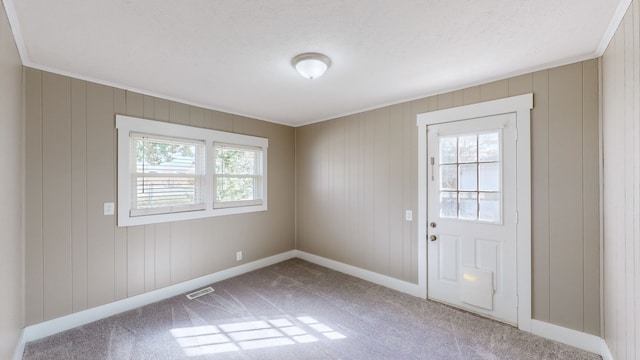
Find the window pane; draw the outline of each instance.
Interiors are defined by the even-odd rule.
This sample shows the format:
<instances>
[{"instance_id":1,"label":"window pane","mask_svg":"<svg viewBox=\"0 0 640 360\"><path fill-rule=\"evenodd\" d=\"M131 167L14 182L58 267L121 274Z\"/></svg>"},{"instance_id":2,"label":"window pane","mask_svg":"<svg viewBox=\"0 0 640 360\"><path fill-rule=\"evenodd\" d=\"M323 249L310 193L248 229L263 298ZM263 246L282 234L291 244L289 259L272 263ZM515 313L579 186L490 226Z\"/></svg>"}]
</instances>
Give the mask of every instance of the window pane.
<instances>
[{"instance_id":1,"label":"window pane","mask_svg":"<svg viewBox=\"0 0 640 360\"><path fill-rule=\"evenodd\" d=\"M135 150L131 163L135 168L132 175L135 188L135 196L132 200L131 208L137 210L203 204L203 199L201 199L202 180L204 176L204 142L196 141L157 137L136 134L131 136L131 143Z\"/></svg>"},{"instance_id":2,"label":"window pane","mask_svg":"<svg viewBox=\"0 0 640 360\"><path fill-rule=\"evenodd\" d=\"M499 163L484 163L479 165L479 191L500 191L500 170Z\"/></svg>"},{"instance_id":3,"label":"window pane","mask_svg":"<svg viewBox=\"0 0 640 360\"><path fill-rule=\"evenodd\" d=\"M258 167L259 151L252 149L247 149L222 146L216 146L216 174L243 175L253 175L258 174Z\"/></svg>"},{"instance_id":4,"label":"window pane","mask_svg":"<svg viewBox=\"0 0 640 360\"><path fill-rule=\"evenodd\" d=\"M221 144L215 144L216 157L215 175L216 181L216 191L215 202L231 202L256 200L260 198L258 191L262 177L262 164L261 166L262 153L259 149L239 147L231 145Z\"/></svg>"},{"instance_id":5,"label":"window pane","mask_svg":"<svg viewBox=\"0 0 640 360\"><path fill-rule=\"evenodd\" d=\"M453 136L454 137L440 137L439 151L440 159L439 163L442 164L453 163L457 163L457 137Z\"/></svg>"},{"instance_id":6,"label":"window pane","mask_svg":"<svg viewBox=\"0 0 640 360\"><path fill-rule=\"evenodd\" d=\"M440 217L447 218L457 218L457 192L440 192Z\"/></svg>"},{"instance_id":7,"label":"window pane","mask_svg":"<svg viewBox=\"0 0 640 360\"><path fill-rule=\"evenodd\" d=\"M464 191L477 191L477 170L478 172L477 164L466 164L464 165L459 165L459 190Z\"/></svg>"},{"instance_id":8,"label":"window pane","mask_svg":"<svg viewBox=\"0 0 640 360\"><path fill-rule=\"evenodd\" d=\"M255 181L253 177L249 178L235 177L236 178L220 177L217 178L216 201L236 201L255 200Z\"/></svg>"},{"instance_id":9,"label":"window pane","mask_svg":"<svg viewBox=\"0 0 640 360\"><path fill-rule=\"evenodd\" d=\"M499 132L489 133L479 134L478 138L479 148L479 162L495 161L499 161L500 151Z\"/></svg>"},{"instance_id":10,"label":"window pane","mask_svg":"<svg viewBox=\"0 0 640 360\"><path fill-rule=\"evenodd\" d=\"M201 185L198 178L194 177L155 177L139 176L136 181L137 185L136 198L136 209L145 209L168 206L191 205L198 204L198 190Z\"/></svg>"},{"instance_id":11,"label":"window pane","mask_svg":"<svg viewBox=\"0 0 640 360\"><path fill-rule=\"evenodd\" d=\"M477 220L477 213L478 209L477 204L477 193L473 192L459 192L459 218L467 220Z\"/></svg>"},{"instance_id":12,"label":"window pane","mask_svg":"<svg viewBox=\"0 0 640 360\"><path fill-rule=\"evenodd\" d=\"M440 177L441 181L440 190L457 190L457 165L441 165L440 168Z\"/></svg>"},{"instance_id":13,"label":"window pane","mask_svg":"<svg viewBox=\"0 0 640 360\"><path fill-rule=\"evenodd\" d=\"M477 138L475 134L473 135L468 135L460 136L458 142L459 143L458 154L459 161L457 161L461 163L472 162L477 162Z\"/></svg>"},{"instance_id":14,"label":"window pane","mask_svg":"<svg viewBox=\"0 0 640 360\"><path fill-rule=\"evenodd\" d=\"M496 222L496 223L501 221L501 207L500 194L496 193L479 193L479 220L485 221Z\"/></svg>"}]
</instances>

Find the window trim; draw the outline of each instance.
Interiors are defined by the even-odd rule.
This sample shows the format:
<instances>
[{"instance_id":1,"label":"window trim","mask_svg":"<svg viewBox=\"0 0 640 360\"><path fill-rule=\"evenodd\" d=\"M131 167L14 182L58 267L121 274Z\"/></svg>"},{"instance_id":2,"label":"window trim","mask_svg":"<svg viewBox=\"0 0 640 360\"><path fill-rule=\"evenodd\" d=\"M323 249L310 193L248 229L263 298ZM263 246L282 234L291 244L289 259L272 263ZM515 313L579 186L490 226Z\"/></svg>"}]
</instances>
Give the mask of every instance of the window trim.
<instances>
[{"instance_id":1,"label":"window trim","mask_svg":"<svg viewBox=\"0 0 640 360\"><path fill-rule=\"evenodd\" d=\"M122 227L184 220L263 211L267 211L268 193L268 139L259 137L157 121L138 118L122 115L116 115L117 145L117 226ZM130 166L130 133L139 133L171 138L181 138L205 142L205 175L202 195L205 200L205 208L201 210L184 211L168 213L131 216L131 202L132 190ZM252 204L232 204L219 208L214 208L213 190L215 165L214 160L214 143L222 143L245 147L260 148L262 152L262 175L261 190L262 198L260 203Z\"/></svg>"}]
</instances>

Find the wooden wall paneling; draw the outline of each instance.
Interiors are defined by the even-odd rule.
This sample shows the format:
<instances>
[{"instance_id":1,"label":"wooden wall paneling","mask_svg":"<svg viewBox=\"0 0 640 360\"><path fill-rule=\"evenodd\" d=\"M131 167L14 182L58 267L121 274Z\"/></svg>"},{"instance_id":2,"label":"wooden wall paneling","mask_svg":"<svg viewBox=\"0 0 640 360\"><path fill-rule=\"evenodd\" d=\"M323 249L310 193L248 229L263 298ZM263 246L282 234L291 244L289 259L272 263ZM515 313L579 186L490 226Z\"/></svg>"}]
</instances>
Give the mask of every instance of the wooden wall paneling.
<instances>
[{"instance_id":1,"label":"wooden wall paneling","mask_svg":"<svg viewBox=\"0 0 640 360\"><path fill-rule=\"evenodd\" d=\"M376 160L375 151L375 120L373 112L366 112L363 122L364 129L364 160L363 165L364 183L362 196L364 200L363 205L363 223L362 221L365 247L363 248L365 251L363 260L366 262L365 269L376 270L375 255L376 234L375 229L375 207L376 203L375 194L375 178L376 174L375 169Z\"/></svg>"},{"instance_id":2,"label":"wooden wall paneling","mask_svg":"<svg viewBox=\"0 0 640 360\"><path fill-rule=\"evenodd\" d=\"M438 110L438 97L436 96L430 96L432 97L428 97L427 100L428 111L433 111Z\"/></svg>"},{"instance_id":3,"label":"wooden wall paneling","mask_svg":"<svg viewBox=\"0 0 640 360\"><path fill-rule=\"evenodd\" d=\"M549 177L549 70L534 72L532 82L534 97L534 106L532 110L531 127L531 149L532 185L532 256L533 260L532 265L532 317L537 320L550 322L550 250Z\"/></svg>"},{"instance_id":4,"label":"wooden wall paneling","mask_svg":"<svg viewBox=\"0 0 640 360\"><path fill-rule=\"evenodd\" d=\"M375 271L385 274L389 274L390 266L389 252L390 248L389 230L390 224L390 182L391 182L389 169L390 155L390 146L389 135L390 129L389 112L388 107L374 111L374 137L374 192L371 194L374 199L374 249L375 251L374 256Z\"/></svg>"},{"instance_id":5,"label":"wooden wall paneling","mask_svg":"<svg viewBox=\"0 0 640 360\"><path fill-rule=\"evenodd\" d=\"M158 98L154 98L154 120L161 121L170 122L170 101L163 99Z\"/></svg>"},{"instance_id":6,"label":"wooden wall paneling","mask_svg":"<svg viewBox=\"0 0 640 360\"><path fill-rule=\"evenodd\" d=\"M599 124L598 59L584 62L583 67L583 148L583 206L584 212L583 229L584 239L584 307L583 311L584 323L584 331L594 335L600 336L600 197L595 195L600 193L600 175Z\"/></svg>"},{"instance_id":7,"label":"wooden wall paneling","mask_svg":"<svg viewBox=\"0 0 640 360\"><path fill-rule=\"evenodd\" d=\"M635 279L634 248L634 243L638 240L634 225L638 216L634 208L634 200L639 184L635 176L636 163L635 142L638 138L638 134L634 131L638 114L634 114L634 108L635 98L639 95L634 93L634 81L636 73L633 48L635 35L632 9L626 13L619 31L624 32L624 71L625 75L624 82L624 124L625 140L624 158L625 170L624 174L625 184L625 234L624 238L626 243L624 247L625 279L624 287L625 291L624 305L625 309L625 327L624 334L628 337L625 341L626 349L626 357L630 359L637 359L635 348L635 320L636 304L634 287L640 279Z\"/></svg>"},{"instance_id":8,"label":"wooden wall paneling","mask_svg":"<svg viewBox=\"0 0 640 360\"><path fill-rule=\"evenodd\" d=\"M464 103L465 105L477 103L481 101L481 91L480 86L474 86L476 87L466 88L463 91L463 97Z\"/></svg>"},{"instance_id":9,"label":"wooden wall paneling","mask_svg":"<svg viewBox=\"0 0 640 360\"><path fill-rule=\"evenodd\" d=\"M296 175L297 179L296 216L296 247L304 251L308 251L308 237L310 233L309 227L313 214L314 207L310 206L312 199L317 194L313 190L316 183L316 177L311 171L318 168L311 168L310 164L314 163L313 151L317 142L317 138L310 135L314 131L314 127L304 127L302 128L296 128ZM308 144L305 147L299 146L300 143Z\"/></svg>"},{"instance_id":10,"label":"wooden wall paneling","mask_svg":"<svg viewBox=\"0 0 640 360\"><path fill-rule=\"evenodd\" d=\"M43 187L43 216L42 220L43 238L44 307L44 319L48 320L72 312L72 269L71 200L71 83L69 78L44 72L42 79L42 129Z\"/></svg>"},{"instance_id":11,"label":"wooden wall paneling","mask_svg":"<svg viewBox=\"0 0 640 360\"><path fill-rule=\"evenodd\" d=\"M480 101L486 101L493 100L503 98L508 96L508 80L500 80L486 84L480 85Z\"/></svg>"},{"instance_id":12,"label":"wooden wall paneling","mask_svg":"<svg viewBox=\"0 0 640 360\"><path fill-rule=\"evenodd\" d=\"M170 113L169 118L170 122L183 125L189 125L190 121L189 114L189 110L190 106L180 103L174 101L170 101L169 105L169 109Z\"/></svg>"},{"instance_id":13,"label":"wooden wall paneling","mask_svg":"<svg viewBox=\"0 0 640 360\"><path fill-rule=\"evenodd\" d=\"M188 222L189 227L190 245L189 251L190 265L189 273L194 277L203 276L208 274L208 263L211 257L210 254L214 249L212 245L213 241L208 235L207 237L206 224L208 219L196 219Z\"/></svg>"},{"instance_id":14,"label":"wooden wall paneling","mask_svg":"<svg viewBox=\"0 0 640 360\"><path fill-rule=\"evenodd\" d=\"M210 110L211 115L211 128L213 129L230 132L233 131L233 118L231 114L219 112L219 111Z\"/></svg>"},{"instance_id":15,"label":"wooden wall paneling","mask_svg":"<svg viewBox=\"0 0 640 360\"><path fill-rule=\"evenodd\" d=\"M508 90L509 96L515 96L530 93L533 91L533 73L526 74L508 79ZM597 91L597 86L595 88Z\"/></svg>"},{"instance_id":16,"label":"wooden wall paneling","mask_svg":"<svg viewBox=\"0 0 640 360\"><path fill-rule=\"evenodd\" d=\"M116 215L106 216L112 221L112 225L114 229L114 267L115 299L118 300L126 298L128 289L128 272L127 268L128 264L128 249L127 228L116 226ZM112 175L113 181L113 198L108 201L116 203L117 185L117 173L115 165L117 162L117 130L115 130L115 116L113 116L112 123L113 128L112 133L113 140L112 141L113 146L112 150L114 167ZM126 91L121 89L113 89L114 98L113 111L116 114L125 114L127 110L126 99Z\"/></svg>"},{"instance_id":17,"label":"wooden wall paneling","mask_svg":"<svg viewBox=\"0 0 640 360\"><path fill-rule=\"evenodd\" d=\"M417 239L417 222L418 196L417 192L418 186L418 166L414 164L411 168L411 188L413 192L411 205L414 210L415 220L411 226L411 262L411 278L413 283L417 283L419 275L418 272L418 241L426 241L426 239ZM410 113L411 131L412 135L411 140L411 148L413 149L413 153L411 162L417 165L418 137L418 128L416 124L417 115L426 112L430 110L428 97L410 102ZM463 100L467 100L465 96L467 90L463 90Z\"/></svg>"},{"instance_id":18,"label":"wooden wall paneling","mask_svg":"<svg viewBox=\"0 0 640 360\"><path fill-rule=\"evenodd\" d=\"M118 232L122 230L126 231L126 265L124 265L126 270L126 293L128 297L140 294L145 293L145 262L146 258L145 251L145 244L146 240L145 231L145 225L140 226L132 226L125 228L118 228ZM145 100L143 95L128 91L126 93L126 107L125 114L131 116L145 118ZM116 114L120 109L116 105Z\"/></svg>"},{"instance_id":19,"label":"wooden wall paneling","mask_svg":"<svg viewBox=\"0 0 640 360\"><path fill-rule=\"evenodd\" d=\"M411 171L411 189L412 193L411 198L411 208L415 209L414 216L417 216L418 202L419 202L418 193L418 166L416 165L418 162L418 126L411 126L410 130L411 134L410 140L412 152L410 156L411 160L410 163L415 164L410 167ZM418 241L422 241L417 239L418 229L418 224L417 220L412 222L410 226L411 228L411 278L413 283L418 283ZM411 117L411 123L414 125L417 118L417 114L413 112L413 108L412 106Z\"/></svg>"},{"instance_id":20,"label":"wooden wall paneling","mask_svg":"<svg viewBox=\"0 0 640 360\"><path fill-rule=\"evenodd\" d=\"M145 292L145 225L138 226L130 226L125 228L126 234L126 263L125 267L126 271L126 293L128 297L134 296Z\"/></svg>"},{"instance_id":21,"label":"wooden wall paneling","mask_svg":"<svg viewBox=\"0 0 640 360\"><path fill-rule=\"evenodd\" d=\"M155 101L153 97L144 94L143 99L143 118L152 120L156 120L155 113Z\"/></svg>"},{"instance_id":22,"label":"wooden wall paneling","mask_svg":"<svg viewBox=\"0 0 640 360\"><path fill-rule=\"evenodd\" d=\"M636 185L634 193L634 247L633 245L634 257L633 261L634 267L634 277L636 281L633 285L633 289L635 301L640 303L640 221L638 218L640 211L640 192L637 185L640 184L640 85L640 1L633 1L631 7L633 15L633 33L634 37L633 46L634 61L633 68L633 110L634 132L635 136L634 141L634 177ZM640 356L640 310L636 306L634 320L634 333L635 337L628 341L634 344L634 352L636 357Z\"/></svg>"},{"instance_id":23,"label":"wooden wall paneling","mask_svg":"<svg viewBox=\"0 0 640 360\"><path fill-rule=\"evenodd\" d=\"M389 130L388 137L389 141L388 154L389 194L389 228L388 232L389 252L389 275L399 279L407 280L403 278L403 226L405 222L405 214L403 200L403 189L404 185L403 172L403 109L402 105L394 105L389 108Z\"/></svg>"},{"instance_id":24,"label":"wooden wall paneling","mask_svg":"<svg viewBox=\"0 0 640 360\"><path fill-rule=\"evenodd\" d=\"M137 117L141 118L145 118L145 112L144 114L145 106L145 96L141 94L129 91L126 91L126 107L125 114L129 116Z\"/></svg>"},{"instance_id":25,"label":"wooden wall paneling","mask_svg":"<svg viewBox=\"0 0 640 360\"><path fill-rule=\"evenodd\" d=\"M331 142L329 160L331 172L329 176L330 184L330 201L331 225L326 230L328 234L327 245L331 252L330 256L338 259L343 262L346 260L344 251L340 244L344 244L345 236L344 231L346 227L345 210L345 192L344 188L345 174L345 132L344 119L339 119L331 122Z\"/></svg>"},{"instance_id":26,"label":"wooden wall paneling","mask_svg":"<svg viewBox=\"0 0 640 360\"><path fill-rule=\"evenodd\" d=\"M88 267L87 258L87 243L88 239L87 218L87 115L86 82L81 80L71 79L71 162L71 197L72 205L71 209L72 229L72 287L73 291L72 312L88 309L87 298L88 293L87 272Z\"/></svg>"},{"instance_id":27,"label":"wooden wall paneling","mask_svg":"<svg viewBox=\"0 0 640 360\"><path fill-rule=\"evenodd\" d=\"M615 357L617 353L616 318L616 288L615 277L611 277L615 269L615 244L619 238L616 234L616 228L611 218L616 215L617 208L615 204L616 178L611 176L617 165L618 161L609 161L609 154L615 154L616 116L616 111L618 99L616 86L615 65L617 36L614 36L602 57L602 87L603 107L602 111L603 125L602 133L603 141L603 157L606 164L603 168L603 212L604 218L603 223L604 233L603 262L604 282L602 291L604 299L604 314L603 333L609 349Z\"/></svg>"},{"instance_id":28,"label":"wooden wall paneling","mask_svg":"<svg viewBox=\"0 0 640 360\"><path fill-rule=\"evenodd\" d=\"M453 93L451 92L447 92L449 93L442 94L435 96L437 100L438 106L438 110L450 108L453 106Z\"/></svg>"},{"instance_id":29,"label":"wooden wall paneling","mask_svg":"<svg viewBox=\"0 0 640 360\"><path fill-rule=\"evenodd\" d=\"M114 268L115 259L114 238L114 221L113 216L103 216L103 202L113 202L115 198L114 188L115 170L114 157L114 124L113 107L114 101L113 88L92 83L87 83L87 168L88 238L88 306L93 307L114 301L115 297Z\"/></svg>"},{"instance_id":30,"label":"wooden wall paneling","mask_svg":"<svg viewBox=\"0 0 640 360\"><path fill-rule=\"evenodd\" d=\"M171 238L171 223L161 223L155 225L155 257L154 261L155 265L155 285L156 289L162 288L172 284L171 279L171 274L172 258L171 247L172 243Z\"/></svg>"},{"instance_id":31,"label":"wooden wall paneling","mask_svg":"<svg viewBox=\"0 0 640 360\"><path fill-rule=\"evenodd\" d=\"M192 126L203 128L205 127L204 114L204 109L192 106L190 106L189 109L189 124Z\"/></svg>"},{"instance_id":32,"label":"wooden wall paneling","mask_svg":"<svg viewBox=\"0 0 640 360\"><path fill-rule=\"evenodd\" d=\"M308 166L319 166L316 173L317 178L315 188L319 190L313 200L314 207L318 206L314 211L314 218L318 221L310 221L310 228L311 232L309 238L314 241L308 243L312 246L310 249L316 248L323 255L327 255L326 243L326 236L321 235L330 223L331 215L327 213L330 195L329 190L329 176L330 172L329 151L330 151L328 141L330 128L328 123L322 123L317 128L319 135L317 146L313 152L317 152L315 161Z\"/></svg>"},{"instance_id":33,"label":"wooden wall paneling","mask_svg":"<svg viewBox=\"0 0 640 360\"><path fill-rule=\"evenodd\" d=\"M347 241L345 243L348 247L348 263L355 263L359 256L359 242L357 241L358 231L358 201L358 173L359 169L358 154L358 149L359 145L358 138L358 116L352 115L346 119L346 130L347 132L345 144L346 160L346 172L345 185L347 208L347 216L345 237Z\"/></svg>"},{"instance_id":34,"label":"wooden wall paneling","mask_svg":"<svg viewBox=\"0 0 640 360\"><path fill-rule=\"evenodd\" d=\"M624 208L621 204L625 204L625 183L624 179L626 167L623 161L625 148L622 139L626 139L624 132L625 122L624 112L625 108L624 84L626 77L624 66L625 42L625 32L618 30L614 38L615 54L613 58L613 76L616 80L615 87L615 96L612 133L614 137L611 151L604 154L616 155L608 161L604 160L610 176L605 180L613 183L617 186L610 192L606 192L614 201L611 207L605 210L605 216L609 216L611 224L605 224L605 230L609 225L614 231L607 238L611 245L610 249L614 256L609 263L614 276L610 279L614 284L613 297L608 299L614 304L615 320L613 354L615 359L626 359L626 321L625 306L626 292L624 287L626 282L625 255L625 238L626 233Z\"/></svg>"},{"instance_id":35,"label":"wooden wall paneling","mask_svg":"<svg viewBox=\"0 0 640 360\"><path fill-rule=\"evenodd\" d=\"M410 105L412 117L416 117L418 113L419 114L429 111L429 103L428 98L424 98L416 100L415 100L408 103ZM416 123L417 118L412 120L416 126L417 127ZM464 95L464 90L463 93Z\"/></svg>"},{"instance_id":36,"label":"wooden wall paneling","mask_svg":"<svg viewBox=\"0 0 640 360\"><path fill-rule=\"evenodd\" d=\"M175 284L189 279L190 263L190 245L189 221L170 222L170 240L171 244L170 249L170 273L171 284ZM169 106L170 112L170 122L185 125L189 125L189 106L171 101Z\"/></svg>"},{"instance_id":37,"label":"wooden wall paneling","mask_svg":"<svg viewBox=\"0 0 640 360\"><path fill-rule=\"evenodd\" d=\"M549 70L549 151L550 203L550 271L553 275L550 279L550 319L552 323L583 331L583 321L584 299L574 294L584 294L583 254L584 248L583 238L582 141L582 64L578 63Z\"/></svg>"},{"instance_id":38,"label":"wooden wall paneling","mask_svg":"<svg viewBox=\"0 0 640 360\"><path fill-rule=\"evenodd\" d=\"M400 118L402 129L402 156L402 198L403 210L411 210L414 218L413 221L402 221L402 262L403 266L402 273L402 278L413 283L412 274L412 262L413 254L411 245L414 240L412 234L412 222L417 222L418 218L418 212L413 203L414 194L412 190L412 168L419 166L414 160L414 154L418 150L412 148L412 129L416 127L416 117L412 114L410 102L402 104L402 113ZM460 95L460 101L462 101L462 92L458 92Z\"/></svg>"},{"instance_id":39,"label":"wooden wall paneling","mask_svg":"<svg viewBox=\"0 0 640 360\"><path fill-rule=\"evenodd\" d=\"M464 104L464 91L462 90L457 90L452 93L453 95L453 102L452 106L455 107L463 106Z\"/></svg>"},{"instance_id":40,"label":"wooden wall paneling","mask_svg":"<svg viewBox=\"0 0 640 360\"><path fill-rule=\"evenodd\" d=\"M144 284L145 292L151 291L156 289L156 253L155 249L156 245L155 241L156 237L155 231L157 227L153 224L149 225L144 225L144 252L145 256L144 263Z\"/></svg>"},{"instance_id":41,"label":"wooden wall paneling","mask_svg":"<svg viewBox=\"0 0 640 360\"><path fill-rule=\"evenodd\" d=\"M26 139L25 144L25 281L25 321L27 325L31 325L43 321L44 297L43 261L42 204L42 165L42 71L26 68L25 73L25 95L26 99L25 114L26 121L25 128Z\"/></svg>"}]
</instances>

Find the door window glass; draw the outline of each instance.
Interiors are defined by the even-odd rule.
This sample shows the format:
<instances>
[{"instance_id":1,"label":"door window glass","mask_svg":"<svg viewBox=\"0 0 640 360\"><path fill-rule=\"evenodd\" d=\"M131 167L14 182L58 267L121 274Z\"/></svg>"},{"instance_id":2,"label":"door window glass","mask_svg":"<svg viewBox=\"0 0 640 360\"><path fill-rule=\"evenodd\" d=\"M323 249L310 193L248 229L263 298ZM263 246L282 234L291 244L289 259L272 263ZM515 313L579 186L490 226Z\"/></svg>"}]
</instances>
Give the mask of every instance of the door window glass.
<instances>
[{"instance_id":1,"label":"door window glass","mask_svg":"<svg viewBox=\"0 0 640 360\"><path fill-rule=\"evenodd\" d=\"M439 158L438 171L440 178L439 182L440 202L440 217L467 220L495 223L502 223L501 172L501 131L496 131L439 137Z\"/></svg>"}]
</instances>

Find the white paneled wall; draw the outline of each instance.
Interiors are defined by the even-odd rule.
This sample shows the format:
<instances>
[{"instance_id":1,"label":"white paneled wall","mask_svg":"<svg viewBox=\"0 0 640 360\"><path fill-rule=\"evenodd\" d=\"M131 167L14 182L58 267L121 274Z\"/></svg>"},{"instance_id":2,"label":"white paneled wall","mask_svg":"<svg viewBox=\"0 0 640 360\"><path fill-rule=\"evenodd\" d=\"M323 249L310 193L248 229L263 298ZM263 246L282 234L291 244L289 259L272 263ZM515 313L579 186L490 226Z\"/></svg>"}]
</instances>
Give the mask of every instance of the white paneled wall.
<instances>
[{"instance_id":1,"label":"white paneled wall","mask_svg":"<svg viewBox=\"0 0 640 360\"><path fill-rule=\"evenodd\" d=\"M619 360L640 359L640 176L640 2L634 0L602 58L602 116L604 169L604 249L603 254L604 292L604 338L614 359Z\"/></svg>"}]
</instances>

